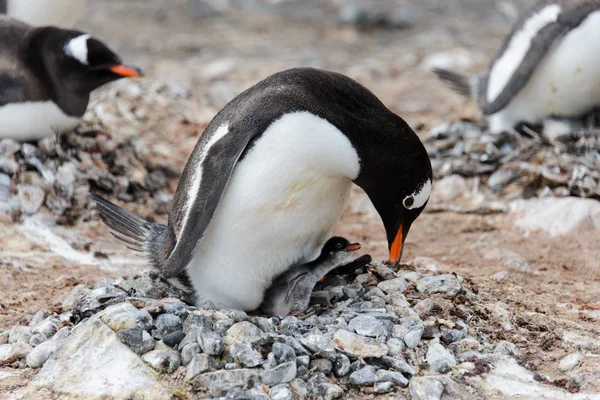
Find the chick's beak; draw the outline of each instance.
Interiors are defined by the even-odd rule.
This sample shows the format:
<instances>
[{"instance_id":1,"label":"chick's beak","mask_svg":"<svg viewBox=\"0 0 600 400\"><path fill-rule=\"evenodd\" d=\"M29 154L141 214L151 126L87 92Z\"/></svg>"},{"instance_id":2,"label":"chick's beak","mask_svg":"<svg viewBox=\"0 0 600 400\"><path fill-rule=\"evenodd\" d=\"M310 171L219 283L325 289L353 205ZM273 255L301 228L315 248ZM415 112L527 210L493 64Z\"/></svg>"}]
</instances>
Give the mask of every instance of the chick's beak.
<instances>
[{"instance_id":1,"label":"chick's beak","mask_svg":"<svg viewBox=\"0 0 600 400\"><path fill-rule=\"evenodd\" d=\"M353 244L349 244L344 250L349 251L356 251L360 249L361 248L361 244L359 243L351 243Z\"/></svg>"},{"instance_id":2,"label":"chick's beak","mask_svg":"<svg viewBox=\"0 0 600 400\"><path fill-rule=\"evenodd\" d=\"M122 64L118 65L116 65L109 67L109 70L114 73L120 76L125 77L137 77L142 76L142 72L139 68Z\"/></svg>"}]
</instances>

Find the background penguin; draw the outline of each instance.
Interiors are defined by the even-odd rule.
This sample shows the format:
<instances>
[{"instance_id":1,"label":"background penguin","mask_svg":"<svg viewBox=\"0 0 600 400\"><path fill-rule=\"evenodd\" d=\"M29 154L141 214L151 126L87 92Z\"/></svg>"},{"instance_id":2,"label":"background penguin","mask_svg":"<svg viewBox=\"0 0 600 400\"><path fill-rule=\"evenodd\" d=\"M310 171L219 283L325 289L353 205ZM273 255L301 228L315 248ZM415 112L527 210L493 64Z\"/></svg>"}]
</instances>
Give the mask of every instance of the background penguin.
<instances>
[{"instance_id":1,"label":"background penguin","mask_svg":"<svg viewBox=\"0 0 600 400\"><path fill-rule=\"evenodd\" d=\"M35 140L52 134L57 130L67 130L75 127L86 110L91 91L104 84L121 78L139 76L140 71L136 68L123 65L119 57L100 41L82 32L51 27L35 28L11 18L0 16L0 138L12 138L20 140Z\"/></svg>"},{"instance_id":2,"label":"background penguin","mask_svg":"<svg viewBox=\"0 0 600 400\"><path fill-rule=\"evenodd\" d=\"M317 282L333 269L340 266L340 264L361 247L359 243L350 243L347 239L340 237L332 237L325 244L318 258L309 263L292 267L275 279L272 285L266 292L260 310L267 315L286 315L295 311L304 312L309 306L311 294Z\"/></svg>"},{"instance_id":3,"label":"background penguin","mask_svg":"<svg viewBox=\"0 0 600 400\"><path fill-rule=\"evenodd\" d=\"M430 161L423 145L405 121L387 109L374 94L348 77L332 72L309 68L296 68L272 75L242 93L225 106L207 126L188 161L171 204L168 226L143 221L108 202L100 203L99 210L108 225L129 242L130 246L142 249L166 278L173 278L186 271L199 299L211 299L218 307L254 310L262 303L264 293L274 279L293 265L304 264L317 258L342 212L353 182L363 188L382 218L387 236L391 261L398 262L411 225L425 207L431 191L432 173ZM99 196L91 196L99 203Z\"/></svg>"},{"instance_id":4,"label":"background penguin","mask_svg":"<svg viewBox=\"0 0 600 400\"><path fill-rule=\"evenodd\" d=\"M520 17L493 60L486 76L473 79L447 70L437 69L433 71L462 95L474 97L489 124L490 131L495 133L511 129L520 123L539 124L549 117L580 117L600 105L600 0L571 0L549 1L540 1Z\"/></svg>"},{"instance_id":5,"label":"background penguin","mask_svg":"<svg viewBox=\"0 0 600 400\"><path fill-rule=\"evenodd\" d=\"M12 18L19 20L33 26L55 26L63 28L72 28L82 15L88 0L0 0L0 13L5 14Z\"/></svg>"}]
</instances>

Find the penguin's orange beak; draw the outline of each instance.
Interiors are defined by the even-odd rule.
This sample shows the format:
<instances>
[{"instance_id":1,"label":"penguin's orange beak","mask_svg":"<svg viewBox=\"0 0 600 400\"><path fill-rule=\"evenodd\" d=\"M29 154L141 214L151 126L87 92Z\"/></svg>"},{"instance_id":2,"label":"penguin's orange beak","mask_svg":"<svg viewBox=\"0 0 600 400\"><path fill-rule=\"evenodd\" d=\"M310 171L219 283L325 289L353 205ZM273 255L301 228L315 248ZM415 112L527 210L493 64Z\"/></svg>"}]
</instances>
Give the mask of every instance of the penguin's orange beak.
<instances>
[{"instance_id":1,"label":"penguin's orange beak","mask_svg":"<svg viewBox=\"0 0 600 400\"><path fill-rule=\"evenodd\" d=\"M122 65L115 65L110 67L109 70L114 73L123 77L138 77L142 75L142 71L138 68L137 67L129 66L121 64Z\"/></svg>"},{"instance_id":2,"label":"penguin's orange beak","mask_svg":"<svg viewBox=\"0 0 600 400\"><path fill-rule=\"evenodd\" d=\"M359 243L351 243L353 244L349 244L344 250L349 251L356 251L360 249L361 248L361 244Z\"/></svg>"},{"instance_id":3,"label":"penguin's orange beak","mask_svg":"<svg viewBox=\"0 0 600 400\"><path fill-rule=\"evenodd\" d=\"M390 253L389 257L391 262L395 264L399 262L402 255L402 253L404 242L403 225L402 227L402 223L399 228L396 236L390 248Z\"/></svg>"}]
</instances>

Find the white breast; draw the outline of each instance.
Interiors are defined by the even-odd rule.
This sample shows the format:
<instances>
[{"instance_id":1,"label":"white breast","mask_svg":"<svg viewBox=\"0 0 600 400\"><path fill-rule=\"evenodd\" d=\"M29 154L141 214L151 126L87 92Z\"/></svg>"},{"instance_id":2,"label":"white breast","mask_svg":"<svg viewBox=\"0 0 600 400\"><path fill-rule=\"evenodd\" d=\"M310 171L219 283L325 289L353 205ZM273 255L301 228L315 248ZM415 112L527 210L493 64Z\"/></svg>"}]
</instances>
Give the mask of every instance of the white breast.
<instances>
[{"instance_id":1,"label":"white breast","mask_svg":"<svg viewBox=\"0 0 600 400\"><path fill-rule=\"evenodd\" d=\"M62 112L56 104L50 101L45 102L33 102L11 103L0 107L0 138L13 138L17 140L36 140L53 134L57 131L64 131L76 127L79 122L79 118L71 117Z\"/></svg>"},{"instance_id":2,"label":"white breast","mask_svg":"<svg viewBox=\"0 0 600 400\"><path fill-rule=\"evenodd\" d=\"M351 182L359 174L359 158L348 138L328 122L307 112L286 114L271 125L235 169L233 175L202 242L188 268L189 275L198 295L212 300L217 306L250 310L257 308L262 300L262 296L274 277L293 264L316 259L324 242L331 236L332 227L339 218L349 193Z\"/></svg>"},{"instance_id":3,"label":"white breast","mask_svg":"<svg viewBox=\"0 0 600 400\"><path fill-rule=\"evenodd\" d=\"M548 116L577 117L584 114L600 104L600 38L600 11L596 11L588 16L579 26L571 31L552 49L548 53L542 61L528 83L506 108L489 117L490 130L497 132L509 129L519 122L541 123Z\"/></svg>"},{"instance_id":4,"label":"white breast","mask_svg":"<svg viewBox=\"0 0 600 400\"><path fill-rule=\"evenodd\" d=\"M81 16L88 0L8 0L7 14L11 17L22 21L34 26L45 26L50 25L67 29L72 28Z\"/></svg>"}]
</instances>

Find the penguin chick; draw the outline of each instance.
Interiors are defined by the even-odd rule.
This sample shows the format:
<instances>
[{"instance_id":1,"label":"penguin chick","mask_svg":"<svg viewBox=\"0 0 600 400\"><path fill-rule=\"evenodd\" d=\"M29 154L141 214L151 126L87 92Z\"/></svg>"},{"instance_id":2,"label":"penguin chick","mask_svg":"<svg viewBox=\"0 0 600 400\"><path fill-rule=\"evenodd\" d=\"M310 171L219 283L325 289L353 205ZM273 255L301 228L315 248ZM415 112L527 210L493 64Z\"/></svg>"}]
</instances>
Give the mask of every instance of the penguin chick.
<instances>
[{"instance_id":1,"label":"penguin chick","mask_svg":"<svg viewBox=\"0 0 600 400\"><path fill-rule=\"evenodd\" d=\"M433 69L434 73L458 93L475 100L488 123L490 132L495 133L510 130L523 123L538 125L551 118L581 118L600 104L600 39L600 0L541 0L521 15L494 58L485 76L470 77L442 69Z\"/></svg>"},{"instance_id":2,"label":"penguin chick","mask_svg":"<svg viewBox=\"0 0 600 400\"><path fill-rule=\"evenodd\" d=\"M358 243L350 243L347 239L340 237L332 237L325 244L318 258L309 263L292 267L275 279L272 285L266 292L260 309L264 313L270 315L286 315L295 311L303 312L308 308L312 291L317 282L321 280L327 273L336 268L346 259L362 246Z\"/></svg>"}]
</instances>

